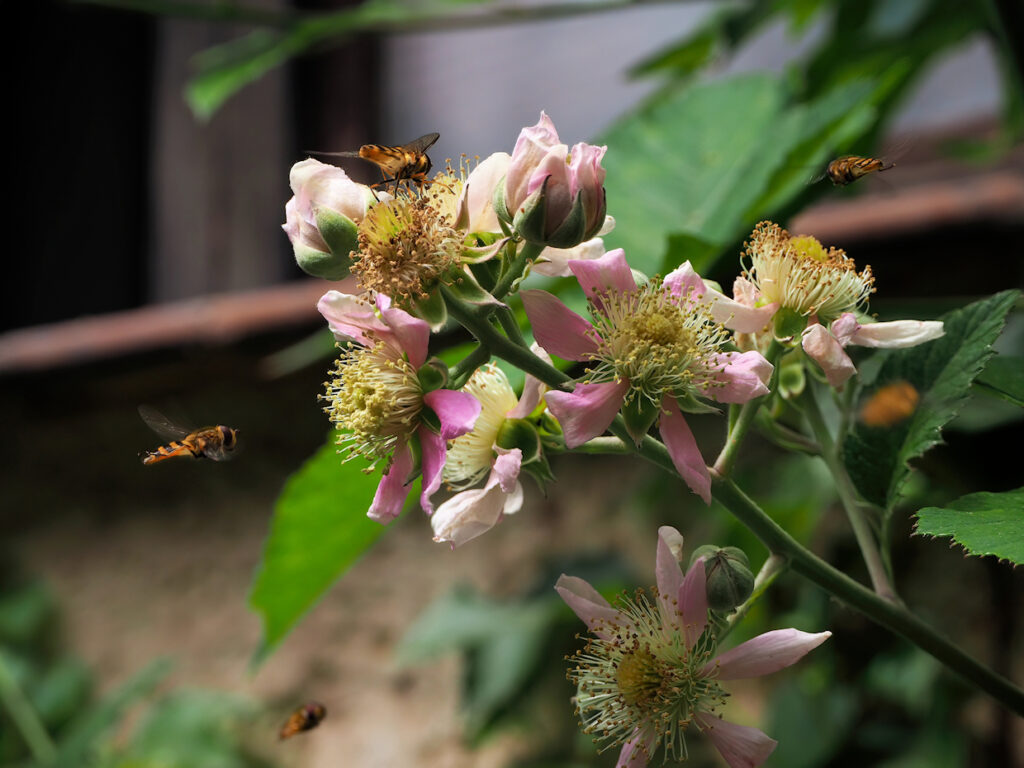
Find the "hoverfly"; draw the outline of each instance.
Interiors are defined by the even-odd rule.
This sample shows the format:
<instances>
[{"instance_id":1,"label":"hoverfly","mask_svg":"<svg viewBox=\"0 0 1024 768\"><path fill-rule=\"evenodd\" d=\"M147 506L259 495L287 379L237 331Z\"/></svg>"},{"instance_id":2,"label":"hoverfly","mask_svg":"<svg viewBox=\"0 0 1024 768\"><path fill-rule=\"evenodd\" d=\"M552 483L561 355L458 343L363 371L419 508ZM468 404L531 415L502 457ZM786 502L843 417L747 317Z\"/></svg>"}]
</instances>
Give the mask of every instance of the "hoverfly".
<instances>
[{"instance_id":1,"label":"hoverfly","mask_svg":"<svg viewBox=\"0 0 1024 768\"><path fill-rule=\"evenodd\" d=\"M326 717L326 709L322 704L315 702L309 702L293 712L279 732L279 740L287 739L299 733L313 729Z\"/></svg>"},{"instance_id":2,"label":"hoverfly","mask_svg":"<svg viewBox=\"0 0 1024 768\"><path fill-rule=\"evenodd\" d=\"M421 191L427 180L426 175L432 167L431 161L425 152L439 139L439 133L434 132L422 136L404 145L398 146L388 146L373 144L363 145L356 151L314 153L336 157L358 157L374 163L381 171L385 179L371 186L386 185L394 181L396 194L399 184L404 181L414 183Z\"/></svg>"},{"instance_id":3,"label":"hoverfly","mask_svg":"<svg viewBox=\"0 0 1024 768\"><path fill-rule=\"evenodd\" d=\"M866 427L890 427L902 422L911 416L917 408L920 397L918 390L906 380L899 380L881 387L862 405L859 414L859 419Z\"/></svg>"},{"instance_id":4,"label":"hoverfly","mask_svg":"<svg viewBox=\"0 0 1024 768\"><path fill-rule=\"evenodd\" d=\"M831 181L834 186L845 186L871 173L880 172L893 168L896 164L879 158L856 156L851 155L837 158L829 162L823 174L816 177L815 182L826 177Z\"/></svg>"},{"instance_id":5,"label":"hoverfly","mask_svg":"<svg viewBox=\"0 0 1024 768\"><path fill-rule=\"evenodd\" d=\"M150 406L142 405L138 409L141 416L148 426L162 437L170 442L151 451L142 451L139 456L145 466L175 457L204 458L220 461L228 459L237 446L238 430L222 425L210 426L192 430L180 426L172 422Z\"/></svg>"}]
</instances>

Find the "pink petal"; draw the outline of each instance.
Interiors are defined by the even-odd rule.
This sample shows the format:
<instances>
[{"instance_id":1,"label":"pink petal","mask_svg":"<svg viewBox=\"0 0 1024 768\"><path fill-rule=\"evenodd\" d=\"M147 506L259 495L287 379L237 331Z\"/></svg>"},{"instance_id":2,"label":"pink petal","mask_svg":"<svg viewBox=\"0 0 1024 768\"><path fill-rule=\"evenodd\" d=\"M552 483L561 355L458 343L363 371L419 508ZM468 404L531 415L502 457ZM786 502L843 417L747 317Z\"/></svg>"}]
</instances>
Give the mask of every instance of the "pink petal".
<instances>
[{"instance_id":1,"label":"pink petal","mask_svg":"<svg viewBox=\"0 0 1024 768\"><path fill-rule=\"evenodd\" d=\"M452 440L471 431L481 411L481 405L477 399L467 392L439 389L428 393L423 397L424 403L436 413L441 423L441 437L445 440Z\"/></svg>"},{"instance_id":2,"label":"pink petal","mask_svg":"<svg viewBox=\"0 0 1024 768\"><path fill-rule=\"evenodd\" d=\"M754 768L762 764L771 754L777 746L777 742L769 737L758 729L734 724L704 712L694 712L694 720L704 734L707 735L731 768Z\"/></svg>"},{"instance_id":3,"label":"pink petal","mask_svg":"<svg viewBox=\"0 0 1024 768\"><path fill-rule=\"evenodd\" d=\"M392 463L387 472L383 475L370 508L366 515L382 524L387 524L401 513L408 491L407 479L412 469L412 456L408 445L403 445L395 451Z\"/></svg>"},{"instance_id":4,"label":"pink petal","mask_svg":"<svg viewBox=\"0 0 1024 768\"><path fill-rule=\"evenodd\" d=\"M555 589L566 603L587 626L590 631L599 637L610 638L609 629L620 629L630 624L621 613L615 609L587 582L579 578L562 574L558 580Z\"/></svg>"},{"instance_id":5,"label":"pink petal","mask_svg":"<svg viewBox=\"0 0 1024 768\"><path fill-rule=\"evenodd\" d=\"M723 353L716 355L716 363L722 367L713 374L713 384L707 388L704 394L712 399L725 403L743 403L769 393L767 385L774 367L756 350L742 353L734 352Z\"/></svg>"},{"instance_id":6,"label":"pink petal","mask_svg":"<svg viewBox=\"0 0 1024 768\"><path fill-rule=\"evenodd\" d=\"M696 299L705 295L708 289L702 279L693 268L690 261L686 261L666 276L663 281L663 285L668 288L671 294L676 297L692 296Z\"/></svg>"},{"instance_id":7,"label":"pink petal","mask_svg":"<svg viewBox=\"0 0 1024 768\"><path fill-rule=\"evenodd\" d=\"M720 680L732 680L756 677L769 674L794 664L811 650L818 646L831 636L831 632L808 633L791 628L771 631L760 635L720 655L705 667L704 674L712 674Z\"/></svg>"},{"instance_id":8,"label":"pink petal","mask_svg":"<svg viewBox=\"0 0 1024 768\"><path fill-rule=\"evenodd\" d=\"M422 480L420 501L422 510L429 515L433 513L434 507L430 497L440 489L442 472L446 457L446 450L447 440L441 435L435 433L425 426L420 426L417 431L420 441L421 451Z\"/></svg>"},{"instance_id":9,"label":"pink petal","mask_svg":"<svg viewBox=\"0 0 1024 768\"><path fill-rule=\"evenodd\" d=\"M850 342L856 345L875 348L902 348L914 346L944 336L943 322L939 321L926 321L906 320L897 321L861 324L851 337Z\"/></svg>"},{"instance_id":10,"label":"pink petal","mask_svg":"<svg viewBox=\"0 0 1024 768\"><path fill-rule=\"evenodd\" d=\"M673 398L666 395L662 402L662 414L660 418L659 430L676 468L685 483L708 505L711 500L711 480L705 463L691 431Z\"/></svg>"},{"instance_id":11,"label":"pink petal","mask_svg":"<svg viewBox=\"0 0 1024 768\"><path fill-rule=\"evenodd\" d=\"M598 217L604 216L605 206L605 193L603 185L606 173L600 162L607 150L607 146L596 146L581 142L574 145L569 154L570 197L574 200L577 195L581 196L583 209L586 215L586 232L594 232L600 224Z\"/></svg>"},{"instance_id":12,"label":"pink petal","mask_svg":"<svg viewBox=\"0 0 1024 768\"><path fill-rule=\"evenodd\" d=\"M844 313L832 323L829 329L841 346L845 347L850 343L851 339L861 326L853 313Z\"/></svg>"},{"instance_id":13,"label":"pink petal","mask_svg":"<svg viewBox=\"0 0 1024 768\"><path fill-rule=\"evenodd\" d=\"M453 548L462 545L488 531L502 519L506 496L498 484L494 483L482 488L462 491L440 505L431 518L435 542L450 542Z\"/></svg>"},{"instance_id":14,"label":"pink petal","mask_svg":"<svg viewBox=\"0 0 1024 768\"><path fill-rule=\"evenodd\" d=\"M586 384L577 384L571 393L558 391L548 392L545 397L549 409L559 422L563 430L567 446L574 448L603 433L608 427L622 406L624 397L629 385L626 380L613 382Z\"/></svg>"},{"instance_id":15,"label":"pink petal","mask_svg":"<svg viewBox=\"0 0 1024 768\"><path fill-rule=\"evenodd\" d=\"M514 147L506 175L505 188L505 200L508 211L514 215L515 211L528 195L527 188L534 171L552 147L560 143L553 123L545 113L541 112L540 119L536 125L522 129Z\"/></svg>"},{"instance_id":16,"label":"pink petal","mask_svg":"<svg viewBox=\"0 0 1024 768\"><path fill-rule=\"evenodd\" d=\"M389 328L376 314L374 306L358 296L345 294L335 290L330 290L322 296L316 307L327 321L330 329L340 341L353 341L363 346L373 346L372 338L385 339L391 338Z\"/></svg>"},{"instance_id":17,"label":"pink petal","mask_svg":"<svg viewBox=\"0 0 1024 768\"><path fill-rule=\"evenodd\" d=\"M681 535L676 529L668 526L662 526L659 531L656 559L656 576L658 591L658 600L663 623L667 627L675 626L682 629L684 624L679 608L679 593L684 581L678 558L672 549L671 540Z\"/></svg>"},{"instance_id":18,"label":"pink petal","mask_svg":"<svg viewBox=\"0 0 1024 768\"><path fill-rule=\"evenodd\" d=\"M568 148L562 143L551 148L531 175L527 189L527 196L532 194L545 185L545 228L548 235L559 226L572 209L573 199L570 192L570 181L567 160Z\"/></svg>"},{"instance_id":19,"label":"pink petal","mask_svg":"<svg viewBox=\"0 0 1024 768\"><path fill-rule=\"evenodd\" d=\"M834 387L839 387L849 379L856 371L855 367L840 343L829 331L819 324L813 324L804 330L802 337L802 345L805 353L819 365L824 372L830 385Z\"/></svg>"},{"instance_id":20,"label":"pink petal","mask_svg":"<svg viewBox=\"0 0 1024 768\"><path fill-rule=\"evenodd\" d=\"M506 414L506 418L525 418L531 414L540 403L541 399L547 388L545 384L530 374L526 374L524 383L523 392L516 406ZM531 346L531 351L547 363L551 365L551 358L535 341Z\"/></svg>"},{"instance_id":21,"label":"pink petal","mask_svg":"<svg viewBox=\"0 0 1024 768\"><path fill-rule=\"evenodd\" d=\"M541 290L526 290L519 293L537 342L548 352L564 359L581 361L587 359L598 348L589 334L592 329L591 324L583 318L570 310L552 294Z\"/></svg>"},{"instance_id":22,"label":"pink petal","mask_svg":"<svg viewBox=\"0 0 1024 768\"><path fill-rule=\"evenodd\" d=\"M703 556L690 567L679 590L678 604L684 623L684 638L687 648L692 648L706 628L708 608L706 590L706 574Z\"/></svg>"},{"instance_id":23,"label":"pink petal","mask_svg":"<svg viewBox=\"0 0 1024 768\"><path fill-rule=\"evenodd\" d=\"M758 299L758 293L754 284L742 276L738 276L734 281L733 290L733 299L743 306L750 308L755 307Z\"/></svg>"},{"instance_id":24,"label":"pink petal","mask_svg":"<svg viewBox=\"0 0 1024 768\"><path fill-rule=\"evenodd\" d=\"M673 296L699 302L709 306L714 320L737 332L752 333L762 330L767 324L777 309L777 303L755 308L753 300L748 303L729 298L720 292L708 287L687 261L664 278L664 285L668 286Z\"/></svg>"},{"instance_id":25,"label":"pink petal","mask_svg":"<svg viewBox=\"0 0 1024 768\"><path fill-rule=\"evenodd\" d=\"M642 732L638 730L623 745L615 768L644 768L650 760L657 741L657 732L652 730Z\"/></svg>"},{"instance_id":26,"label":"pink petal","mask_svg":"<svg viewBox=\"0 0 1024 768\"><path fill-rule=\"evenodd\" d=\"M381 308L381 314L384 321L389 327L399 346L406 354L411 365L418 370L426 361L428 344L430 332L429 324L425 321L413 316L401 309L392 307Z\"/></svg>"},{"instance_id":27,"label":"pink petal","mask_svg":"<svg viewBox=\"0 0 1024 768\"><path fill-rule=\"evenodd\" d=\"M517 483L521 468L522 460L522 452L520 448L507 449L496 447L498 455L493 463L491 476L500 486L505 493L511 493Z\"/></svg>"},{"instance_id":28,"label":"pink petal","mask_svg":"<svg viewBox=\"0 0 1024 768\"><path fill-rule=\"evenodd\" d=\"M609 251L597 259L586 261L572 261L568 263L569 269L576 277L587 298L599 304L601 295L608 292L633 292L636 288L636 283L631 270L625 258L624 252L622 248Z\"/></svg>"}]
</instances>

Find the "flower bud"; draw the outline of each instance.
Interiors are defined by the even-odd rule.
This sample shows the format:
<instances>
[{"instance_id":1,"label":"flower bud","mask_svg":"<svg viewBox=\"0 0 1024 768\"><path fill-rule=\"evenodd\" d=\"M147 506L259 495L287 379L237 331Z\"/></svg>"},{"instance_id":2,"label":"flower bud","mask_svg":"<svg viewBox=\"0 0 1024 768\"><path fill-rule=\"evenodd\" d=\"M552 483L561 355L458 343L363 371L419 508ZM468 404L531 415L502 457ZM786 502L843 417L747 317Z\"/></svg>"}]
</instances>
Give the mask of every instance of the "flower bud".
<instances>
[{"instance_id":1,"label":"flower bud","mask_svg":"<svg viewBox=\"0 0 1024 768\"><path fill-rule=\"evenodd\" d=\"M297 264L310 275L338 281L347 275L349 263L349 254L358 247L357 228L373 198L372 192L364 185L355 183L339 168L310 159L294 164L290 173L290 182L294 195L286 205L286 223L282 226L291 241Z\"/></svg>"},{"instance_id":2,"label":"flower bud","mask_svg":"<svg viewBox=\"0 0 1024 768\"><path fill-rule=\"evenodd\" d=\"M743 603L752 593L754 585L754 577L749 568L749 562L744 552L736 547L719 548L713 545L705 545L698 548L691 557L691 567L699 558L704 557L708 605L711 609L721 613L728 613Z\"/></svg>"}]
</instances>

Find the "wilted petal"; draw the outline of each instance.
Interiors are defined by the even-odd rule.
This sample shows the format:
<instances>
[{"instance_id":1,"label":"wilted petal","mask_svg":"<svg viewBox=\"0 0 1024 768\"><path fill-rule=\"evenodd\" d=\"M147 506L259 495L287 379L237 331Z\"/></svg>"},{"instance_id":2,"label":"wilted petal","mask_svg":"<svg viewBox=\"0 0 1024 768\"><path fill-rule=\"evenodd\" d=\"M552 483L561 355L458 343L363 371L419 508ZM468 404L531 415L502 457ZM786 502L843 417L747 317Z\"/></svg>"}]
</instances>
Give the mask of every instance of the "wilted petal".
<instances>
[{"instance_id":1,"label":"wilted petal","mask_svg":"<svg viewBox=\"0 0 1024 768\"><path fill-rule=\"evenodd\" d=\"M754 768L762 764L776 748L777 742L756 728L736 725L704 712L694 712L694 720L703 733L707 735L731 768Z\"/></svg>"},{"instance_id":2,"label":"wilted petal","mask_svg":"<svg viewBox=\"0 0 1024 768\"><path fill-rule=\"evenodd\" d=\"M494 481L498 483L505 493L511 493L516 486L522 463L522 452L520 448L507 449L496 447L497 456L493 463L491 477Z\"/></svg>"},{"instance_id":3,"label":"wilted petal","mask_svg":"<svg viewBox=\"0 0 1024 768\"><path fill-rule=\"evenodd\" d=\"M813 324L804 330L802 337L802 346L807 355L819 365L825 374L830 386L838 387L845 383L856 371L855 367L838 340L825 328L819 324Z\"/></svg>"},{"instance_id":4,"label":"wilted petal","mask_svg":"<svg viewBox=\"0 0 1024 768\"><path fill-rule=\"evenodd\" d=\"M607 638L611 635L603 630L607 628L628 626L629 623L621 613L615 609L587 582L579 578L562 574L558 580L555 589L566 603L587 626L589 630L599 637Z\"/></svg>"},{"instance_id":5,"label":"wilted petal","mask_svg":"<svg viewBox=\"0 0 1024 768\"><path fill-rule=\"evenodd\" d=\"M620 409L629 384L624 380L619 382L613 382L586 384L577 384L571 393L558 391L548 392L545 397L549 409L559 422L563 430L567 446L574 448L603 433L608 427Z\"/></svg>"},{"instance_id":6,"label":"wilted petal","mask_svg":"<svg viewBox=\"0 0 1024 768\"><path fill-rule=\"evenodd\" d=\"M943 322L939 321L927 321L905 320L865 324L861 324L851 337L851 343L860 346L878 348L900 348L911 347L944 336Z\"/></svg>"},{"instance_id":7,"label":"wilted petal","mask_svg":"<svg viewBox=\"0 0 1024 768\"><path fill-rule=\"evenodd\" d=\"M767 385L774 367L756 350L742 353L734 352L716 354L716 364L722 367L715 372L713 378L716 383L708 388L704 394L712 399L725 403L743 403L769 393Z\"/></svg>"},{"instance_id":8,"label":"wilted petal","mask_svg":"<svg viewBox=\"0 0 1024 768\"><path fill-rule=\"evenodd\" d=\"M831 636L831 632L808 633L791 628L771 631L760 635L720 655L704 668L704 674L713 674L718 680L732 680L756 677L771 673L792 665Z\"/></svg>"},{"instance_id":9,"label":"wilted petal","mask_svg":"<svg viewBox=\"0 0 1024 768\"><path fill-rule=\"evenodd\" d=\"M446 457L446 439L425 426L420 426L417 431L420 440L422 476L420 501L422 510L429 515L433 513L434 507L429 497L439 490L441 484L442 472Z\"/></svg>"},{"instance_id":10,"label":"wilted petal","mask_svg":"<svg viewBox=\"0 0 1024 768\"><path fill-rule=\"evenodd\" d=\"M711 480L705 463L691 431L673 398L668 395L663 399L659 430L676 468L685 483L708 505L711 500Z\"/></svg>"},{"instance_id":11,"label":"wilted petal","mask_svg":"<svg viewBox=\"0 0 1024 768\"><path fill-rule=\"evenodd\" d=\"M532 375L526 374L524 383L523 392L516 406L506 414L506 418L525 418L531 414L540 403L541 399L547 388L545 384ZM535 342L531 345L531 351L550 365L551 359L547 352Z\"/></svg>"},{"instance_id":12,"label":"wilted petal","mask_svg":"<svg viewBox=\"0 0 1024 768\"><path fill-rule=\"evenodd\" d=\"M702 556L688 570L679 591L678 605L684 621L684 639L687 647L692 648L706 628L708 608L706 589L706 572Z\"/></svg>"},{"instance_id":13,"label":"wilted petal","mask_svg":"<svg viewBox=\"0 0 1024 768\"><path fill-rule=\"evenodd\" d=\"M620 752L616 768L642 768L648 764L657 743L657 732L652 730L643 733L637 730L632 737L625 742Z\"/></svg>"},{"instance_id":14,"label":"wilted petal","mask_svg":"<svg viewBox=\"0 0 1024 768\"><path fill-rule=\"evenodd\" d=\"M548 247L543 250L539 256L531 271L538 274L551 277L568 277L572 274L568 263L575 261L589 261L601 257L605 252L603 239L596 237L585 241L572 248L560 249Z\"/></svg>"},{"instance_id":15,"label":"wilted petal","mask_svg":"<svg viewBox=\"0 0 1024 768\"><path fill-rule=\"evenodd\" d=\"M460 220L464 217L466 230L470 232L500 232L501 230L493 205L494 190L507 174L511 157L507 153L499 152L491 155L477 165L466 179L459 202Z\"/></svg>"},{"instance_id":16,"label":"wilted petal","mask_svg":"<svg viewBox=\"0 0 1024 768\"><path fill-rule=\"evenodd\" d=\"M682 629L683 623L679 608L679 593L684 581L683 574L677 557L672 548L672 544L680 534L675 528L664 526L659 529L656 559L656 580L658 591L658 600L663 623L667 627L675 626Z\"/></svg>"},{"instance_id":17,"label":"wilted petal","mask_svg":"<svg viewBox=\"0 0 1024 768\"><path fill-rule=\"evenodd\" d=\"M598 348L589 333L593 327L588 321L569 309L555 296L543 290L529 290L519 292L537 342L548 352L564 359L581 361L587 359Z\"/></svg>"},{"instance_id":18,"label":"wilted petal","mask_svg":"<svg viewBox=\"0 0 1024 768\"><path fill-rule=\"evenodd\" d=\"M435 542L450 542L453 548L462 545L486 532L501 520L507 496L496 482L481 488L459 492L439 506L431 518Z\"/></svg>"},{"instance_id":19,"label":"wilted petal","mask_svg":"<svg viewBox=\"0 0 1024 768\"><path fill-rule=\"evenodd\" d=\"M373 338L382 339L391 338L390 328L376 315L374 306L358 296L347 294L334 290L330 290L322 296L317 305L319 311L327 321L331 331L339 341L353 341L363 346L373 346Z\"/></svg>"},{"instance_id":20,"label":"wilted petal","mask_svg":"<svg viewBox=\"0 0 1024 768\"><path fill-rule=\"evenodd\" d=\"M392 463L387 472L383 475L370 508L366 515L382 524L387 524L401 513L408 491L407 481L412 468L412 456L408 445L403 445L395 451Z\"/></svg>"},{"instance_id":21,"label":"wilted petal","mask_svg":"<svg viewBox=\"0 0 1024 768\"><path fill-rule=\"evenodd\" d=\"M608 252L596 259L588 261L571 261L568 265L570 270L576 277L587 298L600 305L600 295L610 291L617 292L630 292L636 290L636 283L631 270L625 258L624 251L620 248Z\"/></svg>"},{"instance_id":22,"label":"wilted petal","mask_svg":"<svg viewBox=\"0 0 1024 768\"><path fill-rule=\"evenodd\" d=\"M474 396L466 392L443 389L438 389L424 395L423 400L437 415L441 423L441 436L446 440L452 440L471 431L481 410L481 404Z\"/></svg>"}]
</instances>

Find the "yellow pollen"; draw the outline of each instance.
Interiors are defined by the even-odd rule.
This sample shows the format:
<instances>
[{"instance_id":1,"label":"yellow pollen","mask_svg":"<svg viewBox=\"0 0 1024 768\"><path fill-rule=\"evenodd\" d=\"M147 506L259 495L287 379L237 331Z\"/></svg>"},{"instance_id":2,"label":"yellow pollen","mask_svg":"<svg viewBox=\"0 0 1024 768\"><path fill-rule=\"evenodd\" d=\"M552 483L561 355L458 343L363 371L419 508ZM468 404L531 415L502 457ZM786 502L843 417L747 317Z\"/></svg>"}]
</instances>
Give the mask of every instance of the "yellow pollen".
<instances>
[{"instance_id":1,"label":"yellow pollen","mask_svg":"<svg viewBox=\"0 0 1024 768\"><path fill-rule=\"evenodd\" d=\"M634 706L641 705L655 697L661 688L663 678L657 660L648 648L644 646L626 653L619 662L616 675L619 690L626 702Z\"/></svg>"},{"instance_id":2,"label":"yellow pollen","mask_svg":"<svg viewBox=\"0 0 1024 768\"><path fill-rule=\"evenodd\" d=\"M797 256L801 258L823 262L829 260L829 254L821 243L817 239L812 236L806 235L791 237L790 244Z\"/></svg>"}]
</instances>

